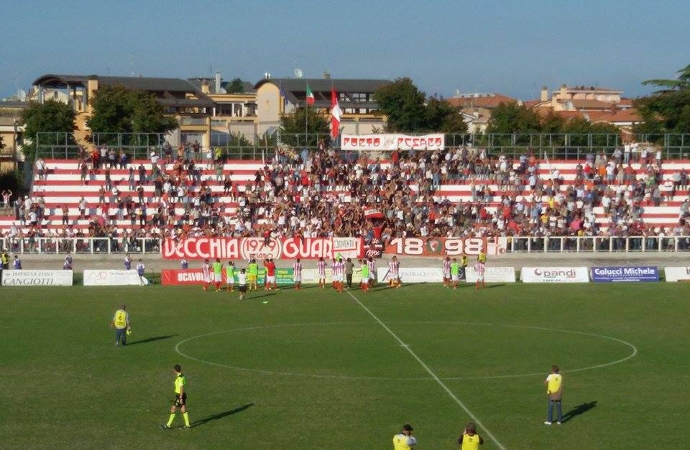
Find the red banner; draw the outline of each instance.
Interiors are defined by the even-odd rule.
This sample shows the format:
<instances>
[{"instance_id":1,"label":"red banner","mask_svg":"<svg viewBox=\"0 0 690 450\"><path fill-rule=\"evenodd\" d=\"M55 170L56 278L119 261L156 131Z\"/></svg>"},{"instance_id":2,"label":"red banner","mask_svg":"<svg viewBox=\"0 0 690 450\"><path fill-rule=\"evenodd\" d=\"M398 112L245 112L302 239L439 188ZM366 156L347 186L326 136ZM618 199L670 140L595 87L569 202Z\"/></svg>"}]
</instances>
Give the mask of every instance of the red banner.
<instances>
[{"instance_id":1,"label":"red banner","mask_svg":"<svg viewBox=\"0 0 690 450\"><path fill-rule=\"evenodd\" d=\"M408 256L452 256L465 254L470 255L478 255L483 249L487 255L495 255L504 254L506 251L507 240L504 238L455 238L429 237L427 238L397 238L390 240L385 249L385 253L390 254Z\"/></svg>"},{"instance_id":2,"label":"red banner","mask_svg":"<svg viewBox=\"0 0 690 450\"><path fill-rule=\"evenodd\" d=\"M180 269L163 269L161 272L161 285L199 285L204 284L205 280L201 269L188 269L184 270ZM224 273L222 277L226 277Z\"/></svg>"},{"instance_id":3,"label":"red banner","mask_svg":"<svg viewBox=\"0 0 690 450\"><path fill-rule=\"evenodd\" d=\"M247 260L253 258L258 259L317 259L321 257L329 259L339 254L347 258L361 258L363 254L362 238L297 238L275 239L253 238L191 238L184 240L165 239L161 255L166 259L214 259L229 260L238 259Z\"/></svg>"}]
</instances>

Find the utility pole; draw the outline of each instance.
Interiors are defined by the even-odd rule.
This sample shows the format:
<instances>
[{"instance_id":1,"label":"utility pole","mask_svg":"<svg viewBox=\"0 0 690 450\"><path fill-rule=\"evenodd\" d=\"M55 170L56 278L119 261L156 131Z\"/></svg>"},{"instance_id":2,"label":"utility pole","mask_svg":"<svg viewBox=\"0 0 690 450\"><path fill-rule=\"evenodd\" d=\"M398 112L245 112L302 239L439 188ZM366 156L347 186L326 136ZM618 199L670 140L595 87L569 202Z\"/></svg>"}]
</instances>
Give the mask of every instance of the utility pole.
<instances>
[{"instance_id":1,"label":"utility pole","mask_svg":"<svg viewBox=\"0 0 690 450\"><path fill-rule=\"evenodd\" d=\"M13 159L13 168L15 173L16 173L18 169L17 154L17 120L15 117L13 120L13 151L12 155Z\"/></svg>"}]
</instances>

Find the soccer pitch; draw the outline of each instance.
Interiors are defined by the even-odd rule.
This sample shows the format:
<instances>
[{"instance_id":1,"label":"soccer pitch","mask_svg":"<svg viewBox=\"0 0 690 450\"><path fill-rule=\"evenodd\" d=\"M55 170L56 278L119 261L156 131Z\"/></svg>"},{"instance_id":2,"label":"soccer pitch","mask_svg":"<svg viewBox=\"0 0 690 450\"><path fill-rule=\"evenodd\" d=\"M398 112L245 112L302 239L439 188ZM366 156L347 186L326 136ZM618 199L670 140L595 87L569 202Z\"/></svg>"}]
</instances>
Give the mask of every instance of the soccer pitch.
<instances>
[{"instance_id":1,"label":"soccer pitch","mask_svg":"<svg viewBox=\"0 0 690 450\"><path fill-rule=\"evenodd\" d=\"M204 291L199 287L94 288L2 288L3 308L0 355L4 405L0 428L4 449L307 449L392 449L391 439L405 422L413 424L420 449L456 449L456 440L467 421L476 421L486 449L641 449L652 432L655 448L680 448L686 445L689 391L684 387L690 371L689 285L679 283L625 284L530 285L517 283L490 285L478 292L470 285L454 290L437 285L405 285L398 290L379 286L365 294L356 289L341 294L317 287L251 292L248 300L239 301L236 293ZM173 396L173 364L181 364L188 381L188 406L193 429L184 431L180 414L171 431L157 427L166 421ZM553 364L558 364L564 377L563 426L544 426L547 402L543 381ZM126 347L115 347L109 320L122 302L131 315L133 332Z\"/></svg>"}]
</instances>

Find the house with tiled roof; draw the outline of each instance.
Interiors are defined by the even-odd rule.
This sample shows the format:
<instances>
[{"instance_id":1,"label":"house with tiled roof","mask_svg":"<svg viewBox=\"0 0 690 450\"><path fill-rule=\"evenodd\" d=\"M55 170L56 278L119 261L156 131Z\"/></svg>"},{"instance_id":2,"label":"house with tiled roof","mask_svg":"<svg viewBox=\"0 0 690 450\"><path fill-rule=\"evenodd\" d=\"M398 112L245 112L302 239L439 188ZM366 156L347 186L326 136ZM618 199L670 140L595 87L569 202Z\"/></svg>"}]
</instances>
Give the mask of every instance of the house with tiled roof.
<instances>
[{"instance_id":1,"label":"house with tiled roof","mask_svg":"<svg viewBox=\"0 0 690 450\"><path fill-rule=\"evenodd\" d=\"M513 102L521 104L519 100L502 94L494 93L476 93L462 94L458 92L454 96L448 99L448 102L453 106L462 110L465 110L473 108L482 108L490 110L495 108L502 103L508 103Z\"/></svg>"},{"instance_id":2,"label":"house with tiled roof","mask_svg":"<svg viewBox=\"0 0 690 450\"><path fill-rule=\"evenodd\" d=\"M338 97L338 102L342 112L340 126L340 133L357 134L368 134L381 129L385 126L385 118L379 111L374 95L378 89L391 83L391 80L375 79L334 79L325 73L323 78L273 78L268 75L255 84L258 122L256 131L260 134L280 127L280 117L284 114L289 114L306 105L306 93L308 85L315 99L313 107L328 113L331 106L331 89L335 90Z\"/></svg>"},{"instance_id":3,"label":"house with tiled roof","mask_svg":"<svg viewBox=\"0 0 690 450\"><path fill-rule=\"evenodd\" d=\"M467 124L469 133L484 133L491 118L491 111L503 103L512 103L523 104L520 100L498 93L475 93L461 94L458 90L455 95L447 100L450 105L458 109L462 115L464 120Z\"/></svg>"},{"instance_id":4,"label":"house with tiled roof","mask_svg":"<svg viewBox=\"0 0 690 450\"><path fill-rule=\"evenodd\" d=\"M93 109L90 101L101 86L121 86L128 89L145 91L155 96L158 102L164 107L167 114L176 118L180 124L180 131L184 134L186 126L195 131L200 125L212 112L214 101L187 80L177 78L104 76L96 75L70 75L46 74L36 79L32 84L31 99L40 102L53 98L71 105L75 113L75 137L79 140L85 139L89 132L87 121L93 116Z\"/></svg>"},{"instance_id":5,"label":"house with tiled roof","mask_svg":"<svg viewBox=\"0 0 690 450\"><path fill-rule=\"evenodd\" d=\"M526 101L525 106L532 109L543 117L553 113L568 121L574 118L581 118L594 123L609 123L620 128L624 134L632 134L632 126L642 119L632 105L632 100L622 97L623 91L615 89L589 86L568 86L564 84L557 90L550 92L547 87L542 87L540 99Z\"/></svg>"}]
</instances>

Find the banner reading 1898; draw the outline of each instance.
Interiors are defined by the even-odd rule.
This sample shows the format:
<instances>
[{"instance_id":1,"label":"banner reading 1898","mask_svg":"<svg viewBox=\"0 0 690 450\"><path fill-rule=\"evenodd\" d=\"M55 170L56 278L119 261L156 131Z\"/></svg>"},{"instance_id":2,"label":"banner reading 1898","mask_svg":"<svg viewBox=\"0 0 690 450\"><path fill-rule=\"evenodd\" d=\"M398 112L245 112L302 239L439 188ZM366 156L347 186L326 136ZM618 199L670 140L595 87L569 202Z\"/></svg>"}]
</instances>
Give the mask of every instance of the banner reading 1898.
<instances>
[{"instance_id":1,"label":"banner reading 1898","mask_svg":"<svg viewBox=\"0 0 690 450\"><path fill-rule=\"evenodd\" d=\"M440 256L444 255L451 256L464 254L469 255L478 255L482 250L488 255L498 255L506 253L507 243L507 239L502 237L496 238L456 238L434 237L427 237L425 238L396 238L389 241L385 249L385 253L390 254L410 256Z\"/></svg>"}]
</instances>

